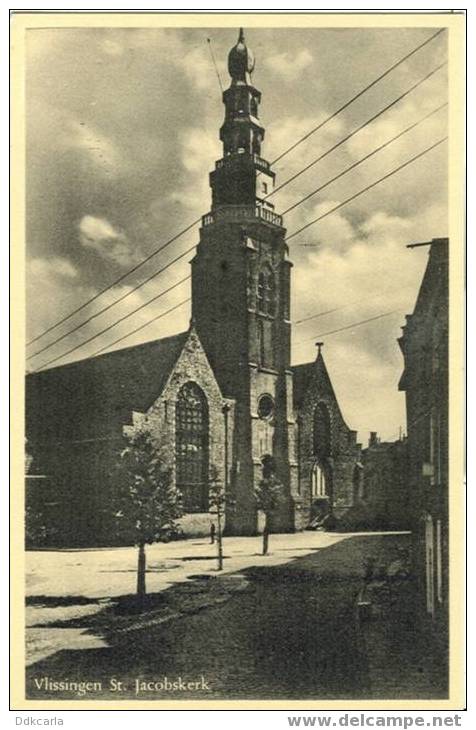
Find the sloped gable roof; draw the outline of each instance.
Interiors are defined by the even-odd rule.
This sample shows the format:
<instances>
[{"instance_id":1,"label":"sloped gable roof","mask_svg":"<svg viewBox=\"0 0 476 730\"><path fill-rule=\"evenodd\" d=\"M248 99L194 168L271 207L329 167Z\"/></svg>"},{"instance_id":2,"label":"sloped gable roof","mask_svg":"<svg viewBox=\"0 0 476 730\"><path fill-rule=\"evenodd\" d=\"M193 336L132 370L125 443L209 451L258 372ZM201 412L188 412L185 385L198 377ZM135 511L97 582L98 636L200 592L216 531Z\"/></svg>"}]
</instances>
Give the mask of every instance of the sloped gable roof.
<instances>
[{"instance_id":1,"label":"sloped gable roof","mask_svg":"<svg viewBox=\"0 0 476 730\"><path fill-rule=\"evenodd\" d=\"M336 399L335 393L321 352L319 353L315 361L290 367L293 373L293 395L294 405L297 409L302 405L304 398L313 378L314 378L319 390L323 395L327 395L332 398Z\"/></svg>"},{"instance_id":2,"label":"sloped gable roof","mask_svg":"<svg viewBox=\"0 0 476 730\"><path fill-rule=\"evenodd\" d=\"M132 410L146 411L161 393L188 337L188 331L173 336L155 340L70 364L27 375L26 386L26 406L27 432L34 438L40 438L56 431L59 437L68 438L74 436L80 438L117 431L130 416Z\"/></svg>"}]
</instances>

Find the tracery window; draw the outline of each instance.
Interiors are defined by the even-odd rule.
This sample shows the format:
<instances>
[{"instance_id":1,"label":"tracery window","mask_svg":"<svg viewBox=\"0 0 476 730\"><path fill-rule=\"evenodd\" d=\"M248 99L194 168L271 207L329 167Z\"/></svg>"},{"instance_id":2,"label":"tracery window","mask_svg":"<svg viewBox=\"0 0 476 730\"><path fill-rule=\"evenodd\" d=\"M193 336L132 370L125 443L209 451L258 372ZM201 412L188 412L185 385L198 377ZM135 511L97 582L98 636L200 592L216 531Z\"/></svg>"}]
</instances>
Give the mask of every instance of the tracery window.
<instances>
[{"instance_id":1,"label":"tracery window","mask_svg":"<svg viewBox=\"0 0 476 730\"><path fill-rule=\"evenodd\" d=\"M313 466L311 473L311 493L312 497L323 497L327 496L326 485L326 477L325 472L321 465L317 461Z\"/></svg>"},{"instance_id":2,"label":"tracery window","mask_svg":"<svg viewBox=\"0 0 476 730\"><path fill-rule=\"evenodd\" d=\"M329 412L325 404L321 402L317 404L317 405L314 411L313 424L313 452L321 459L325 459L330 456L331 448L331 428Z\"/></svg>"},{"instance_id":3,"label":"tracery window","mask_svg":"<svg viewBox=\"0 0 476 730\"><path fill-rule=\"evenodd\" d=\"M270 267L266 265L260 272L258 277L257 298L258 311L262 314L273 316L275 315L275 299L276 293L275 278L273 272Z\"/></svg>"},{"instance_id":4,"label":"tracery window","mask_svg":"<svg viewBox=\"0 0 476 730\"><path fill-rule=\"evenodd\" d=\"M183 507L186 512L197 512L208 511L208 474L209 452L209 416L207 399L202 389L195 383L191 381L184 384L178 394L176 403L175 448L176 480L177 487L183 496Z\"/></svg>"}]
</instances>

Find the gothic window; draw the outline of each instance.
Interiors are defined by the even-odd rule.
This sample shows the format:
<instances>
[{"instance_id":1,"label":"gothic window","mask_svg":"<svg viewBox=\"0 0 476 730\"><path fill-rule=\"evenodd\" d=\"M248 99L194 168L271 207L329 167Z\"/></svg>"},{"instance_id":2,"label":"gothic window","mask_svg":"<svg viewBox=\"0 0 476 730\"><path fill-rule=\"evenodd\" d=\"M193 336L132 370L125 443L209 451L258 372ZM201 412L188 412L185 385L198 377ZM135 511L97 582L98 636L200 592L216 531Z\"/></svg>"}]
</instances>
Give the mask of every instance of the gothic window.
<instances>
[{"instance_id":1,"label":"gothic window","mask_svg":"<svg viewBox=\"0 0 476 730\"><path fill-rule=\"evenodd\" d=\"M176 404L176 432L175 437L176 484L183 497L183 504L185 512L199 512L208 511L208 495L209 423L208 406L206 397L201 388L195 382L188 382L183 385L178 394Z\"/></svg>"},{"instance_id":2,"label":"gothic window","mask_svg":"<svg viewBox=\"0 0 476 730\"><path fill-rule=\"evenodd\" d=\"M326 485L326 476L323 468L316 462L313 466L311 474L311 491L312 497L318 498L327 496Z\"/></svg>"},{"instance_id":3,"label":"gothic window","mask_svg":"<svg viewBox=\"0 0 476 730\"><path fill-rule=\"evenodd\" d=\"M270 267L266 265L260 272L258 278L257 298L258 310L261 314L264 314L274 316L275 312L275 303L276 291L274 274Z\"/></svg>"},{"instance_id":4,"label":"gothic window","mask_svg":"<svg viewBox=\"0 0 476 730\"><path fill-rule=\"evenodd\" d=\"M262 320L258 320L258 349L259 365L265 365L266 359L265 335L264 332L264 324Z\"/></svg>"},{"instance_id":5,"label":"gothic window","mask_svg":"<svg viewBox=\"0 0 476 730\"><path fill-rule=\"evenodd\" d=\"M324 403L318 403L314 411L313 424L313 453L322 460L327 458L330 456L331 448L331 434L330 419L328 410Z\"/></svg>"}]
</instances>

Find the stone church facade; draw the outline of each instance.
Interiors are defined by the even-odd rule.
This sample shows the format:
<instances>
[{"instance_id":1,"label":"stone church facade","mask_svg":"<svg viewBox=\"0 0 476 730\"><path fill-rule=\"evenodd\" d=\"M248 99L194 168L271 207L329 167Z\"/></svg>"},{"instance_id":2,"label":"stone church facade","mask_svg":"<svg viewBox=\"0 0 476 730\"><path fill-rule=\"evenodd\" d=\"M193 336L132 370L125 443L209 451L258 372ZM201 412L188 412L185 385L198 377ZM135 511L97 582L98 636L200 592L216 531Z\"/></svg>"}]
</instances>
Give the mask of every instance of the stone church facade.
<instances>
[{"instance_id":1,"label":"stone church facade","mask_svg":"<svg viewBox=\"0 0 476 730\"><path fill-rule=\"evenodd\" d=\"M108 493L115 488L110 471L128 429L146 419L170 461L176 485L184 495L185 516L182 521L185 534L205 534L211 525L208 510L208 475L212 463L228 489L231 507L226 514L226 533L238 535L256 535L260 522L253 491L262 477L263 457L270 457L285 495L271 529L283 532L304 528L323 507L338 519L352 506L358 485L360 452L355 433L345 425L320 349L315 362L291 367L290 285L291 267L282 219L267 198L274 188L275 174L260 152L264 134L258 115L261 94L251 82L254 60L241 33L227 60L232 83L223 95L225 119L220 131L224 154L209 177L213 201L210 212L203 216L198 245L192 261L192 319L187 332L27 376L26 396L27 447L30 465L27 481L27 504L52 526L50 544L108 544L111 535Z\"/></svg>"}]
</instances>

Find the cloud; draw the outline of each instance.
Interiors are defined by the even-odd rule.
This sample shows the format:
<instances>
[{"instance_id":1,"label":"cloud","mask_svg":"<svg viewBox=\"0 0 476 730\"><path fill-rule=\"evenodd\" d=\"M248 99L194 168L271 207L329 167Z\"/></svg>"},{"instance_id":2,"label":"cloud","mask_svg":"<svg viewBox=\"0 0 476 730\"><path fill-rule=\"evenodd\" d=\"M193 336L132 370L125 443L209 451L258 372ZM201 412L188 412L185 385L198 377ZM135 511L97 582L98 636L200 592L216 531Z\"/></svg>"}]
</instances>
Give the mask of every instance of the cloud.
<instances>
[{"instance_id":1,"label":"cloud","mask_svg":"<svg viewBox=\"0 0 476 730\"><path fill-rule=\"evenodd\" d=\"M122 45L118 42L110 39L105 39L102 44L102 49L105 54L112 56L117 56L122 54L124 49Z\"/></svg>"},{"instance_id":2,"label":"cloud","mask_svg":"<svg viewBox=\"0 0 476 730\"><path fill-rule=\"evenodd\" d=\"M114 305L98 318L80 328L37 357L30 360L29 364L32 369L38 369L47 365L51 359L59 357L58 362L50 363L50 367L91 356L104 347L115 349L126 347L148 340L165 337L187 328L190 316L188 303L167 314L168 310L180 303L189 296L190 282L185 282L162 297L136 312L134 311L146 303L159 290L164 290L169 282L165 276L158 281L133 292L130 285L118 285L105 292L101 300L103 306ZM66 299L66 292L59 282L51 280L43 282L44 290L39 305L41 312L40 320L54 322L57 316L54 309L55 302ZM84 301L94 295L93 291L79 288L70 292L69 298L71 311ZM71 329L71 321L67 321L50 336L51 340ZM93 304L82 311L85 319L94 311L98 304ZM62 358L61 355L77 345L77 349ZM143 325L145 327L136 334L128 335ZM85 345L81 345L96 334L99 335ZM35 327L32 331L36 336L41 330ZM154 317L166 314L154 322L150 322ZM110 326L109 330L103 334L98 333ZM44 339L41 346L47 344L48 340ZM34 290L39 291L37 283ZM118 299L122 300L115 304Z\"/></svg>"},{"instance_id":3,"label":"cloud","mask_svg":"<svg viewBox=\"0 0 476 730\"><path fill-rule=\"evenodd\" d=\"M179 141L180 157L181 163L186 172L183 184L171 193L169 200L180 204L191 214L199 215L205 213L209 208L211 195L208 180L208 173L213 166L213 162L221 157L220 143L207 129L199 127L184 129L180 136Z\"/></svg>"},{"instance_id":4,"label":"cloud","mask_svg":"<svg viewBox=\"0 0 476 730\"><path fill-rule=\"evenodd\" d=\"M279 75L287 81L294 81L299 77L303 70L312 64L314 59L313 56L308 49L303 49L294 55L290 52L286 52L269 56L265 60L265 64L270 70Z\"/></svg>"},{"instance_id":5,"label":"cloud","mask_svg":"<svg viewBox=\"0 0 476 730\"><path fill-rule=\"evenodd\" d=\"M29 268L30 274L34 277L43 278L48 278L51 276L57 276L70 279L78 277L78 270L66 259L58 257L53 257L48 259L36 258L31 259L29 263Z\"/></svg>"},{"instance_id":6,"label":"cloud","mask_svg":"<svg viewBox=\"0 0 476 730\"><path fill-rule=\"evenodd\" d=\"M65 259L55 257L50 259L34 258L27 263L26 272L26 296L30 309L27 325L27 341L40 334L48 327L53 324L66 314L72 311L95 293L90 287L83 286L78 280L77 270ZM28 365L34 369L40 365L41 358L32 360ZM58 335L61 329L51 333L51 339ZM41 341L41 347L48 342L46 338ZM38 342L34 349L40 348ZM71 325L69 320L64 326ZM32 347L30 354L34 351Z\"/></svg>"},{"instance_id":7,"label":"cloud","mask_svg":"<svg viewBox=\"0 0 476 730\"><path fill-rule=\"evenodd\" d=\"M125 268L136 263L139 259L138 253L132 247L125 234L115 229L110 222L105 219L88 215L83 216L78 225L81 246L94 249L102 258L112 261Z\"/></svg>"},{"instance_id":8,"label":"cloud","mask_svg":"<svg viewBox=\"0 0 476 730\"><path fill-rule=\"evenodd\" d=\"M69 138L70 145L83 151L94 165L108 175L117 173L120 161L119 154L111 139L99 131L99 129L84 121L70 120L70 130L71 134Z\"/></svg>"},{"instance_id":9,"label":"cloud","mask_svg":"<svg viewBox=\"0 0 476 730\"><path fill-rule=\"evenodd\" d=\"M217 86L217 81L215 71L213 68L212 63L205 44L195 48L183 56L178 63L194 86L199 91L215 89Z\"/></svg>"},{"instance_id":10,"label":"cloud","mask_svg":"<svg viewBox=\"0 0 476 730\"><path fill-rule=\"evenodd\" d=\"M386 438L395 438L399 424L404 424L404 403L397 386L402 367L402 360L397 341L405 314L412 311L427 259L418 249L416 257L405 245L417 239L419 229L425 225L418 215L413 219L390 215L386 211L376 210L358 225L338 213L319 223L319 246L317 250L307 248L297 249L293 277L293 321L318 313L322 315L293 326L293 362L305 362L315 358L314 341L323 334L389 312L394 314L324 337L326 362L349 427L358 430L362 439L368 430L377 430ZM441 211L433 210L433 217L441 221ZM343 240L347 237L347 245L339 245Z\"/></svg>"}]
</instances>

